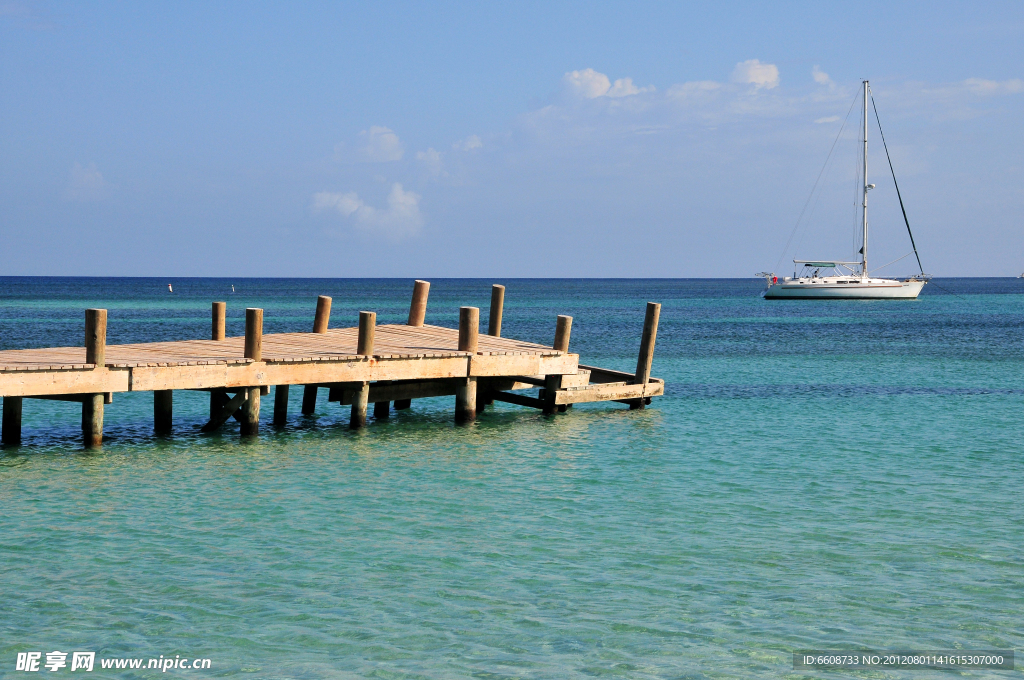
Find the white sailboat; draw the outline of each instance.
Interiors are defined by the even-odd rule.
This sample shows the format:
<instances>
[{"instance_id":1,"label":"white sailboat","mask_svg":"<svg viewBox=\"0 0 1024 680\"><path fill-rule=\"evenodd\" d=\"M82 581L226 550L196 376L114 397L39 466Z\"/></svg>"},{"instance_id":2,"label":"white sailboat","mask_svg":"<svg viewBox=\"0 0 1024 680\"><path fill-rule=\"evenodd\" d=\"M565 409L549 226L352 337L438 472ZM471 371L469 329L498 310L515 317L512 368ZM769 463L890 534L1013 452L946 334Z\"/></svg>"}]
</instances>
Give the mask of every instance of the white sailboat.
<instances>
[{"instance_id":1,"label":"white sailboat","mask_svg":"<svg viewBox=\"0 0 1024 680\"><path fill-rule=\"evenodd\" d=\"M869 84L866 79L863 83L863 197L861 206L863 234L860 261L820 260L793 260L794 264L801 267L799 273L795 271L793 277L779 277L772 273L762 272L757 275L765 278L768 286L762 296L767 299L916 299L929 278L921 269L921 274L903 279L880 278L871 275L868 268L868 219L867 206L868 192L876 187L867 183L868 117L867 105L869 94ZM918 255L911 235L911 243L914 247L913 254ZM906 228L910 234L909 221ZM903 204L900 196L901 209Z\"/></svg>"}]
</instances>

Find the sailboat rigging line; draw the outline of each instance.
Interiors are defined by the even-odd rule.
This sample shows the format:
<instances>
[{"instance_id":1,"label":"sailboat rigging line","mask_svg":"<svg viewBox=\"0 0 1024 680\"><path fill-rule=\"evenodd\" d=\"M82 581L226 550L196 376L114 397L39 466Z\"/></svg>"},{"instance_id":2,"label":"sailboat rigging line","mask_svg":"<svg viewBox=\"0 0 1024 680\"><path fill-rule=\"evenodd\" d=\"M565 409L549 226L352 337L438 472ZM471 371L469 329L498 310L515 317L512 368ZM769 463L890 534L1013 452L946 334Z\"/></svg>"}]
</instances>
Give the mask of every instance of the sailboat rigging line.
<instances>
[{"instance_id":1,"label":"sailboat rigging line","mask_svg":"<svg viewBox=\"0 0 1024 680\"><path fill-rule=\"evenodd\" d=\"M806 202L790 235L785 247L780 256L775 269L779 269L792 241L795 236L801 221L813 197L817 187L828 165L834 151L836 145L848 121L851 112L859 96L853 99L853 101L841 127L825 161L821 170L818 175Z\"/></svg>"},{"instance_id":2,"label":"sailboat rigging line","mask_svg":"<svg viewBox=\"0 0 1024 680\"><path fill-rule=\"evenodd\" d=\"M912 252L908 252L908 253L886 264L881 266L882 267L873 268L872 271L878 271L898 262L912 254L915 254Z\"/></svg>"},{"instance_id":3,"label":"sailboat rigging line","mask_svg":"<svg viewBox=\"0 0 1024 680\"><path fill-rule=\"evenodd\" d=\"M874 98L872 93L871 98L872 106L874 110L880 134L890 168L900 205L913 249L914 254L918 262L922 276L924 272L916 247L898 185L891 160L884 137Z\"/></svg>"}]
</instances>

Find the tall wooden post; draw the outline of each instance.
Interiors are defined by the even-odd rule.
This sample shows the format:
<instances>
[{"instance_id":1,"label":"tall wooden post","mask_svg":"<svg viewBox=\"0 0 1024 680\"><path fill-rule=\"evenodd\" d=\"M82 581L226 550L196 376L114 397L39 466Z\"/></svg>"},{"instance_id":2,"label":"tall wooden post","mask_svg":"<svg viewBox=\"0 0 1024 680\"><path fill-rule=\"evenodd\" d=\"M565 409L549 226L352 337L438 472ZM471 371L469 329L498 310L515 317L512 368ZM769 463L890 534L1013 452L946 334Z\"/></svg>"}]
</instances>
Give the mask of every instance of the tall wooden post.
<instances>
[{"instance_id":1,"label":"tall wooden post","mask_svg":"<svg viewBox=\"0 0 1024 680\"><path fill-rule=\"evenodd\" d=\"M503 304L505 289L504 285L493 284L492 288L490 305L488 323L488 335L495 337L500 337L502 320Z\"/></svg>"},{"instance_id":2,"label":"tall wooden post","mask_svg":"<svg viewBox=\"0 0 1024 680\"><path fill-rule=\"evenodd\" d=\"M287 419L289 392L289 385L277 385L275 388L275 397L273 423L274 427L282 427L287 423Z\"/></svg>"},{"instance_id":3,"label":"tall wooden post","mask_svg":"<svg viewBox=\"0 0 1024 680\"><path fill-rule=\"evenodd\" d=\"M212 320L211 339L217 341L221 341L225 339L226 335L226 302L212 302Z\"/></svg>"},{"instance_id":4,"label":"tall wooden post","mask_svg":"<svg viewBox=\"0 0 1024 680\"><path fill-rule=\"evenodd\" d=\"M332 301L331 297L322 295L318 297L315 315L313 332L320 334L326 333L328 329Z\"/></svg>"},{"instance_id":5,"label":"tall wooden post","mask_svg":"<svg viewBox=\"0 0 1024 680\"><path fill-rule=\"evenodd\" d=\"M332 298L325 296L319 296L318 298L313 328L313 332L320 334L326 333L328 329ZM303 415L312 415L316 409L316 404L318 387L315 385L306 385L303 390L302 411Z\"/></svg>"},{"instance_id":6,"label":"tall wooden post","mask_svg":"<svg viewBox=\"0 0 1024 680\"><path fill-rule=\"evenodd\" d=\"M568 352L572 323L572 316L558 315L556 325L556 331L553 345L553 349L562 352Z\"/></svg>"},{"instance_id":7,"label":"tall wooden post","mask_svg":"<svg viewBox=\"0 0 1024 680\"><path fill-rule=\"evenodd\" d=\"M223 341L226 336L226 302L212 302L212 316L211 339L215 341ZM210 391L210 419L215 418L221 411L230 399L225 391L221 389L214 389Z\"/></svg>"},{"instance_id":8,"label":"tall wooden post","mask_svg":"<svg viewBox=\"0 0 1024 680\"><path fill-rule=\"evenodd\" d=\"M422 280L415 280L413 295L410 309L408 323L409 326L422 326L424 322L427 305L430 283Z\"/></svg>"},{"instance_id":9,"label":"tall wooden post","mask_svg":"<svg viewBox=\"0 0 1024 680\"><path fill-rule=\"evenodd\" d=\"M474 307L461 307L459 322L459 351L476 354L478 346L479 322L479 309ZM476 415L477 387L476 377L467 376L464 382L460 381L456 388L456 411L455 416L456 422L464 423L474 420Z\"/></svg>"},{"instance_id":10,"label":"tall wooden post","mask_svg":"<svg viewBox=\"0 0 1024 680\"><path fill-rule=\"evenodd\" d=\"M645 317L636 372L632 384L639 384L646 385L650 377L661 307L658 303L648 302ZM645 405L643 397L631 403L630 409L643 409Z\"/></svg>"},{"instance_id":11,"label":"tall wooden post","mask_svg":"<svg viewBox=\"0 0 1024 680\"><path fill-rule=\"evenodd\" d=\"M384 401L380 402L374 402L373 415L376 420L387 419L390 415L390 401Z\"/></svg>"},{"instance_id":12,"label":"tall wooden post","mask_svg":"<svg viewBox=\"0 0 1024 680\"><path fill-rule=\"evenodd\" d=\"M247 308L246 313L245 342L245 357L257 362L262 361L262 342L263 310L256 308ZM260 387L247 387L247 398L242 408L243 415L240 426L242 436L257 435L259 430L260 398Z\"/></svg>"},{"instance_id":13,"label":"tall wooden post","mask_svg":"<svg viewBox=\"0 0 1024 680\"><path fill-rule=\"evenodd\" d=\"M0 426L0 443L11 445L18 445L21 441L22 410L23 404L23 397L5 396L3 400L2 426Z\"/></svg>"},{"instance_id":14,"label":"tall wooden post","mask_svg":"<svg viewBox=\"0 0 1024 680\"><path fill-rule=\"evenodd\" d=\"M374 344L376 313L361 310L359 318L357 349L357 354L363 356L372 356ZM350 428L357 429L366 425L369 390L369 382L363 382L360 389L354 394L351 409Z\"/></svg>"},{"instance_id":15,"label":"tall wooden post","mask_svg":"<svg viewBox=\"0 0 1024 680\"><path fill-rule=\"evenodd\" d=\"M94 370L103 370L105 366L105 350L107 323L107 310L101 309L87 309L85 315L85 333L86 363L94 364ZM102 444L103 432L104 397L102 393L86 395L82 403L82 419L85 447L97 447Z\"/></svg>"},{"instance_id":16,"label":"tall wooden post","mask_svg":"<svg viewBox=\"0 0 1024 680\"><path fill-rule=\"evenodd\" d=\"M163 434L172 432L173 414L173 390L154 390L154 428L155 432Z\"/></svg>"}]
</instances>

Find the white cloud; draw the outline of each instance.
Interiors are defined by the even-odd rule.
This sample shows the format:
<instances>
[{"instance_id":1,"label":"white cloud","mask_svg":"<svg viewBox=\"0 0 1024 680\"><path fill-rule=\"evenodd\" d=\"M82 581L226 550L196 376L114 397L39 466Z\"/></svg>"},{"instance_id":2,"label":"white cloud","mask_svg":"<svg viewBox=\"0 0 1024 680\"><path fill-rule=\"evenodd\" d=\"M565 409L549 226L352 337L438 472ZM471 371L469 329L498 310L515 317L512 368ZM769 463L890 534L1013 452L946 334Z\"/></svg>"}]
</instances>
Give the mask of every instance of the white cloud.
<instances>
[{"instance_id":1,"label":"white cloud","mask_svg":"<svg viewBox=\"0 0 1024 680\"><path fill-rule=\"evenodd\" d=\"M420 195L410 191L405 191L400 183L394 183L387 199L387 207L382 209L368 205L354 192L341 193L319 192L313 195L313 210L319 212L335 210L344 217L351 220L357 227L367 232L383 235L394 242L417 234L422 226L423 220L419 207Z\"/></svg>"},{"instance_id":2,"label":"white cloud","mask_svg":"<svg viewBox=\"0 0 1024 680\"><path fill-rule=\"evenodd\" d=\"M773 64L763 64L757 59L751 59L737 64L732 75L733 82L755 85L755 89L772 89L779 85L779 72L777 66Z\"/></svg>"},{"instance_id":3,"label":"white cloud","mask_svg":"<svg viewBox=\"0 0 1024 680\"><path fill-rule=\"evenodd\" d=\"M609 91L611 84L607 75L597 72L591 68L568 72L563 76L563 84L570 93L586 98L596 98L604 95Z\"/></svg>"},{"instance_id":4,"label":"white cloud","mask_svg":"<svg viewBox=\"0 0 1024 680\"><path fill-rule=\"evenodd\" d=\"M819 118L814 120L814 123L819 124L824 124L829 123L836 122L840 120L840 116L836 115L825 117Z\"/></svg>"},{"instance_id":5,"label":"white cloud","mask_svg":"<svg viewBox=\"0 0 1024 680\"><path fill-rule=\"evenodd\" d=\"M631 78L627 77L622 79L617 79L606 94L609 97L621 97L651 92L655 90L654 86L648 86L642 88L635 86Z\"/></svg>"},{"instance_id":6,"label":"white cloud","mask_svg":"<svg viewBox=\"0 0 1024 680\"><path fill-rule=\"evenodd\" d=\"M484 147L480 137L474 134L464 139L458 141L453 144L454 149L462 151L470 151Z\"/></svg>"},{"instance_id":7,"label":"white cloud","mask_svg":"<svg viewBox=\"0 0 1024 680\"><path fill-rule=\"evenodd\" d=\"M812 69L811 75L815 82L821 85L834 86L834 84L827 73L823 72L817 64Z\"/></svg>"},{"instance_id":8,"label":"white cloud","mask_svg":"<svg viewBox=\"0 0 1024 680\"><path fill-rule=\"evenodd\" d=\"M381 126L372 126L369 130L365 130L360 133L362 144L357 153L359 159L368 162L385 162L401 160L404 154L404 149L398 137L391 129Z\"/></svg>"},{"instance_id":9,"label":"white cloud","mask_svg":"<svg viewBox=\"0 0 1024 680\"><path fill-rule=\"evenodd\" d=\"M963 81L963 85L974 94L982 95L1013 94L1024 92L1024 80L1018 79L1014 79L1003 81L998 81L975 78L971 78Z\"/></svg>"},{"instance_id":10,"label":"white cloud","mask_svg":"<svg viewBox=\"0 0 1024 680\"><path fill-rule=\"evenodd\" d=\"M71 169L69 182L64 196L69 200L91 201L103 199L109 195L110 187L94 162L84 167L77 161Z\"/></svg>"},{"instance_id":11,"label":"white cloud","mask_svg":"<svg viewBox=\"0 0 1024 680\"><path fill-rule=\"evenodd\" d=\"M443 170L443 154L432 148L429 148L425 151L419 151L416 155L416 160L422 164L430 173L432 176L437 177L447 176L449 174Z\"/></svg>"},{"instance_id":12,"label":"white cloud","mask_svg":"<svg viewBox=\"0 0 1024 680\"><path fill-rule=\"evenodd\" d=\"M636 86L630 77L618 79L613 84L608 76L591 68L568 72L563 77L563 88L574 96L592 99L605 96L615 98L630 96L654 91L655 87L651 86L641 88Z\"/></svg>"}]
</instances>

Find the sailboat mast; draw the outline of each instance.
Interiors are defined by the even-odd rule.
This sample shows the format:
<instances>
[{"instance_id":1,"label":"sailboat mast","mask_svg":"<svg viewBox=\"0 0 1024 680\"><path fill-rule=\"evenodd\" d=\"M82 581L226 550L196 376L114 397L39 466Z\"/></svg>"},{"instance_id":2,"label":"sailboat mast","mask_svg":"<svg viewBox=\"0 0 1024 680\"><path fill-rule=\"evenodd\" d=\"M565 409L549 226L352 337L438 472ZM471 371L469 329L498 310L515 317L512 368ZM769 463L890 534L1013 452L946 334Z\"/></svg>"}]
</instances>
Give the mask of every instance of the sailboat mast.
<instances>
[{"instance_id":1,"label":"sailboat mast","mask_svg":"<svg viewBox=\"0 0 1024 680\"><path fill-rule=\"evenodd\" d=\"M862 176L863 182L863 201L862 205L863 225L862 270L862 277L868 277L867 259L868 247L868 227L867 202L869 187L867 180L868 144L868 111L867 107L868 93L868 82L866 79L863 83L863 172Z\"/></svg>"}]
</instances>

